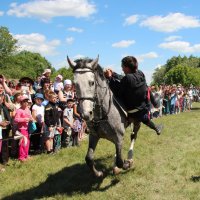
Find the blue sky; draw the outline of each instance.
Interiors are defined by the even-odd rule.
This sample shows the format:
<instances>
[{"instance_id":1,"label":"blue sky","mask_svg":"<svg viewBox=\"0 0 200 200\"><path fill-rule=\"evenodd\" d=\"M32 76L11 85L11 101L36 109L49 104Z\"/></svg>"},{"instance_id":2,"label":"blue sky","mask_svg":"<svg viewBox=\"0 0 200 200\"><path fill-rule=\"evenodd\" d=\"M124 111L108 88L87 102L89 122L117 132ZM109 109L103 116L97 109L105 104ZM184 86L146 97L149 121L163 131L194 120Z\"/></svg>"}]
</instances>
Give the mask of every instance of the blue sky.
<instances>
[{"instance_id":1,"label":"blue sky","mask_svg":"<svg viewBox=\"0 0 200 200\"><path fill-rule=\"evenodd\" d=\"M121 60L124 56L131 55L135 56L139 62L139 67L145 74L149 83L151 79L151 76L155 69L161 65L165 64L167 60L173 56L183 55L190 56L190 55L199 56L200 50L200 16L199 12L200 0L178 0L174 1L168 0L95 0L38 0L34 1L20 0L16 1L8 0L2 0L0 3L0 25L8 27L13 36L17 39L21 49L25 49L34 52L38 52L49 60L53 66L57 69L66 65L66 54L72 59L83 57L97 58L98 53L100 57L99 64L104 68L110 67L116 72L121 73Z\"/></svg>"}]
</instances>

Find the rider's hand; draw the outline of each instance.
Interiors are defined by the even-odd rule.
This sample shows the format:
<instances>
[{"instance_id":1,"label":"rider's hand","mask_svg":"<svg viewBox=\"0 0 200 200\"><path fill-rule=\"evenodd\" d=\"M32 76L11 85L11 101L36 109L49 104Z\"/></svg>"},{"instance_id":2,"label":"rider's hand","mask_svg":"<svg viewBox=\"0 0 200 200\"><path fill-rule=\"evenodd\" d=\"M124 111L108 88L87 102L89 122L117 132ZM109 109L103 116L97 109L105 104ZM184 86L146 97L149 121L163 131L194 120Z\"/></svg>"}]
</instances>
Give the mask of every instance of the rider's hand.
<instances>
[{"instance_id":1,"label":"rider's hand","mask_svg":"<svg viewBox=\"0 0 200 200\"><path fill-rule=\"evenodd\" d=\"M113 72L112 69L106 69L104 72L105 77L108 78L112 77Z\"/></svg>"}]
</instances>

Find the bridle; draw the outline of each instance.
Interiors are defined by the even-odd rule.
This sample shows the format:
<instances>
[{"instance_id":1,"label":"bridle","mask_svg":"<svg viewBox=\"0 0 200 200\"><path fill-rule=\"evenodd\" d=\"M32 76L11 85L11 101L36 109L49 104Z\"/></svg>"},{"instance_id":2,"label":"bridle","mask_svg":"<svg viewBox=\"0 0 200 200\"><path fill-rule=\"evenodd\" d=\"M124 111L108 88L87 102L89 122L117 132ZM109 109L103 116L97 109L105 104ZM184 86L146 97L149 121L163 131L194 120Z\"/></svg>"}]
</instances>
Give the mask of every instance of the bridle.
<instances>
[{"instance_id":1,"label":"bridle","mask_svg":"<svg viewBox=\"0 0 200 200\"><path fill-rule=\"evenodd\" d=\"M94 103L93 110L94 112L97 109L99 109L99 114L98 119L92 119L93 123L100 123L98 122L107 120L107 115L109 114L111 107L111 91L109 87L101 86L98 80L96 71L93 70L89 67L84 66L84 68L78 68L78 67L73 70L73 73L77 73L82 74L86 73L91 72L94 74L95 79L94 83L95 85L95 89L94 96L92 97L81 97L77 99L81 101L87 100L92 101ZM109 92L109 106L107 111L105 112L103 107L105 95L107 94L107 89ZM98 97L97 88L99 87L103 89L106 89L105 93L104 98L100 99ZM77 69L84 69L86 70L77 71Z\"/></svg>"},{"instance_id":2,"label":"bridle","mask_svg":"<svg viewBox=\"0 0 200 200\"><path fill-rule=\"evenodd\" d=\"M89 100L95 102L96 97L97 99L97 94L96 89L97 91L96 85L95 83L95 93L94 97L81 97L77 99L80 101ZM90 72L92 72L95 76L96 77L95 73L92 69L88 67L84 67L85 70L85 68L90 70L75 71L78 69L83 69L81 68L75 68L73 71L73 73L77 73L82 74ZM96 79L95 80L96 82Z\"/></svg>"}]
</instances>

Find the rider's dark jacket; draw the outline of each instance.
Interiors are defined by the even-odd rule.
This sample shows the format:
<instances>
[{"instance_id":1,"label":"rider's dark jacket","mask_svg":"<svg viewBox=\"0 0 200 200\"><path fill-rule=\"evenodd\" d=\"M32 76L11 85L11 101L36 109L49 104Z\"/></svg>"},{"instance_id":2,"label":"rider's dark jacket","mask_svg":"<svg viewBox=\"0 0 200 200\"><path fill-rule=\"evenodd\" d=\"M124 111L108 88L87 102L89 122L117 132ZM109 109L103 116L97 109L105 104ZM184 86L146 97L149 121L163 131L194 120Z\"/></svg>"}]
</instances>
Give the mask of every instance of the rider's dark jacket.
<instances>
[{"instance_id":1,"label":"rider's dark jacket","mask_svg":"<svg viewBox=\"0 0 200 200\"><path fill-rule=\"evenodd\" d=\"M134 73L130 73L123 76L113 73L113 75L109 80L109 85L115 96L120 99L124 105L127 111L135 109L142 110L147 110L149 109L149 105L147 101L147 86L145 76L142 71L138 70Z\"/></svg>"}]
</instances>

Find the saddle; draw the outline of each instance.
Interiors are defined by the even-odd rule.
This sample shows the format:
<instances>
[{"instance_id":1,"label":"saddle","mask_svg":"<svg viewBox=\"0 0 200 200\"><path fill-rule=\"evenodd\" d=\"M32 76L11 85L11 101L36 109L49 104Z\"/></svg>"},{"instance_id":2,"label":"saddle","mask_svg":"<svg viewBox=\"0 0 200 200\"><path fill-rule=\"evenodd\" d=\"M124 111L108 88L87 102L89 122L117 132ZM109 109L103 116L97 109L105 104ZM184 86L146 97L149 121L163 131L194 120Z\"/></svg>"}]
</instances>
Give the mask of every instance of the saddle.
<instances>
[{"instance_id":1,"label":"saddle","mask_svg":"<svg viewBox=\"0 0 200 200\"><path fill-rule=\"evenodd\" d=\"M123 103L117 98L113 95L113 97L114 101L119 109L126 117L127 118L128 118L128 114Z\"/></svg>"}]
</instances>

